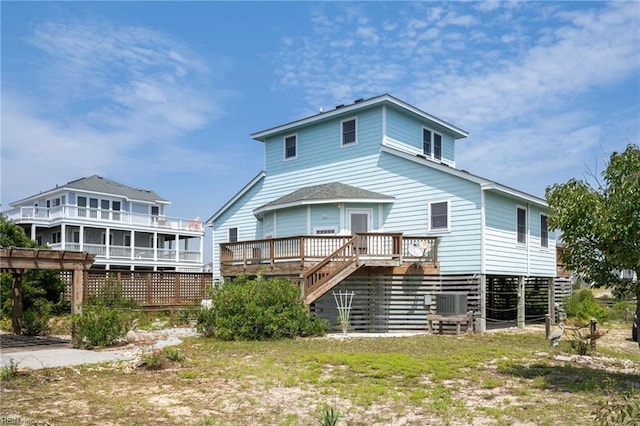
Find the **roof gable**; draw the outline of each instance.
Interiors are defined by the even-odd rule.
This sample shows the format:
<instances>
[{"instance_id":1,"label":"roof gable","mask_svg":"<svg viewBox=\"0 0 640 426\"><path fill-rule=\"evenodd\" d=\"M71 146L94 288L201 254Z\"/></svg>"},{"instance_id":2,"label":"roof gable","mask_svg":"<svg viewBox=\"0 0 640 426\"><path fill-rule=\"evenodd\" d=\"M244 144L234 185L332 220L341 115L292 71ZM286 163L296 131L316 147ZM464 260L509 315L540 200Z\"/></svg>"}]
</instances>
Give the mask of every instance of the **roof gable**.
<instances>
[{"instance_id":1,"label":"roof gable","mask_svg":"<svg viewBox=\"0 0 640 426\"><path fill-rule=\"evenodd\" d=\"M75 180L54 188L18 201L11 203L12 206L17 206L29 200L36 199L40 199L47 194L59 192L63 190L71 190L86 191L92 193L119 196L132 200L150 203L170 204L170 202L159 195L154 191L142 189L134 188L97 175L93 175Z\"/></svg>"},{"instance_id":2,"label":"roof gable","mask_svg":"<svg viewBox=\"0 0 640 426\"><path fill-rule=\"evenodd\" d=\"M299 127L316 124L316 123L344 115L352 114L357 111L377 105L390 105L429 121L437 124L448 132L456 139L463 138L469 136L467 132L441 119L417 108L388 94L386 94L365 100L359 100L347 106L341 105L332 110L318 114L265 130L254 133L250 136L256 140L265 142L268 137L284 132L290 132Z\"/></svg>"},{"instance_id":3,"label":"roof gable","mask_svg":"<svg viewBox=\"0 0 640 426\"><path fill-rule=\"evenodd\" d=\"M97 175L83 178L70 182L63 186L65 188L73 189L106 194L122 196L131 200L167 203L167 201L154 191L142 189L134 188Z\"/></svg>"}]
</instances>

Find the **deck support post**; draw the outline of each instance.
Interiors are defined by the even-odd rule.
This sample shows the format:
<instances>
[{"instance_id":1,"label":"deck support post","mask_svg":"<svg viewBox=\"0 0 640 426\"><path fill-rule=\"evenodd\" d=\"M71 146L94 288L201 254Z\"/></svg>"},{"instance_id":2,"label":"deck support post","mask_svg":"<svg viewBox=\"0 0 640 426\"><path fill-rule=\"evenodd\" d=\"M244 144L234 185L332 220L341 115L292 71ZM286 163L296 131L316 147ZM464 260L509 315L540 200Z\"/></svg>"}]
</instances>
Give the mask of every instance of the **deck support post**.
<instances>
[{"instance_id":1,"label":"deck support post","mask_svg":"<svg viewBox=\"0 0 640 426\"><path fill-rule=\"evenodd\" d=\"M518 280L518 294L517 317L517 326L520 330L525 327L525 277L519 275Z\"/></svg>"},{"instance_id":2,"label":"deck support post","mask_svg":"<svg viewBox=\"0 0 640 426\"><path fill-rule=\"evenodd\" d=\"M480 299L479 301L480 307L480 314L478 318L476 318L475 322L476 332L482 333L486 331L486 315L487 297L486 278L487 278L485 274L480 274L479 277Z\"/></svg>"},{"instance_id":3,"label":"deck support post","mask_svg":"<svg viewBox=\"0 0 640 426\"><path fill-rule=\"evenodd\" d=\"M548 278L548 313L551 319L555 320L556 316L555 307L555 282L554 278Z\"/></svg>"}]
</instances>

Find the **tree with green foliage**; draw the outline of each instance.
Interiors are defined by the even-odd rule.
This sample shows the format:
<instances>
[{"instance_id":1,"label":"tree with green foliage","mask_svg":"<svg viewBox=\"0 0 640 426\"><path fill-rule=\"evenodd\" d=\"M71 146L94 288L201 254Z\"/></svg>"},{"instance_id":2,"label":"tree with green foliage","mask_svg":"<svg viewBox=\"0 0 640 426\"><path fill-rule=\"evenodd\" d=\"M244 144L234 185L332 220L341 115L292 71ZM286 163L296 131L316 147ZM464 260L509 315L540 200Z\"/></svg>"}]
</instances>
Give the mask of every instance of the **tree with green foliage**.
<instances>
[{"instance_id":1,"label":"tree with green foliage","mask_svg":"<svg viewBox=\"0 0 640 426\"><path fill-rule=\"evenodd\" d=\"M70 311L70 303L61 300L60 294L64 291L65 285L60 278L58 271L50 270L27 270L21 279L22 293L22 308L23 314L22 323L25 332L29 334L38 329L38 334L46 333L47 328L45 323L51 313L58 314ZM0 214L0 246L5 247L39 248L36 242L32 240L25 234L23 229ZM11 295L13 278L11 274L0 274L0 318L12 317L12 299Z\"/></svg>"},{"instance_id":2,"label":"tree with green foliage","mask_svg":"<svg viewBox=\"0 0 640 426\"><path fill-rule=\"evenodd\" d=\"M578 274L586 281L597 287L611 287L616 297L634 293L637 299L636 312L640 318L640 281L620 277L620 271L631 270L640 278L640 150L637 145L629 144L623 153L613 152L600 180L597 176L592 176L595 183L591 183L585 180L572 179L563 184L555 184L547 189L546 196L550 211L549 223L551 227L560 230L562 234L561 238L568 250L561 255L568 268Z\"/></svg>"},{"instance_id":3,"label":"tree with green foliage","mask_svg":"<svg viewBox=\"0 0 640 426\"><path fill-rule=\"evenodd\" d=\"M34 248L38 247L37 243L29 238L21 227L9 220L3 215L0 214L0 246L5 247L13 247Z\"/></svg>"}]
</instances>

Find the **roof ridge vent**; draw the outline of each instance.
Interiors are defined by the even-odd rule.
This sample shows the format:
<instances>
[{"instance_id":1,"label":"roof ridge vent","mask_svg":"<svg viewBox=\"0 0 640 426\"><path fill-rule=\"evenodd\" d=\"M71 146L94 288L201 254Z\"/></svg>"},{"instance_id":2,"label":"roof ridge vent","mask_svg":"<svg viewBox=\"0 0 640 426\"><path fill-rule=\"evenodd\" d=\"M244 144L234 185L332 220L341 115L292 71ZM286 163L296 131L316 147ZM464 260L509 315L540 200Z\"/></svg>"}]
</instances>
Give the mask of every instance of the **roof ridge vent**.
<instances>
[{"instance_id":1,"label":"roof ridge vent","mask_svg":"<svg viewBox=\"0 0 640 426\"><path fill-rule=\"evenodd\" d=\"M346 105L342 104L338 104L340 105L336 105L335 108L335 109L339 109L344 107Z\"/></svg>"},{"instance_id":2,"label":"roof ridge vent","mask_svg":"<svg viewBox=\"0 0 640 426\"><path fill-rule=\"evenodd\" d=\"M354 103L359 103L365 100L363 99L365 98L360 98L356 100L355 99Z\"/></svg>"}]
</instances>

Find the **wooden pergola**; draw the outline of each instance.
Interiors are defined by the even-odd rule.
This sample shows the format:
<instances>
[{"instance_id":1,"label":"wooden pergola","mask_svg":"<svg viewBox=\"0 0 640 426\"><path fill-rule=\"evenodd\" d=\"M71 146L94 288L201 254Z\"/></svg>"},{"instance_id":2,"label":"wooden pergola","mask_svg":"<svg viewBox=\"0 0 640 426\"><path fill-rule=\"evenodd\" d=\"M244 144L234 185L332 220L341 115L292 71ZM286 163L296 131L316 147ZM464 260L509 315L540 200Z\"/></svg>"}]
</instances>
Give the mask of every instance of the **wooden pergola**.
<instances>
[{"instance_id":1,"label":"wooden pergola","mask_svg":"<svg viewBox=\"0 0 640 426\"><path fill-rule=\"evenodd\" d=\"M22 316L22 277L25 271L30 269L49 270L73 270L72 291L72 313L80 313L83 299L83 275L93 264L96 255L83 252L69 251L59 251L44 249L16 248L12 247L7 248L3 247L0 250L0 272L12 274L12 328L14 334L21 334L21 327L20 320Z\"/></svg>"}]
</instances>

